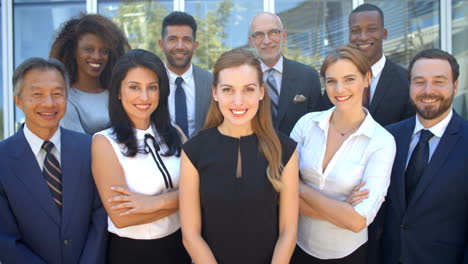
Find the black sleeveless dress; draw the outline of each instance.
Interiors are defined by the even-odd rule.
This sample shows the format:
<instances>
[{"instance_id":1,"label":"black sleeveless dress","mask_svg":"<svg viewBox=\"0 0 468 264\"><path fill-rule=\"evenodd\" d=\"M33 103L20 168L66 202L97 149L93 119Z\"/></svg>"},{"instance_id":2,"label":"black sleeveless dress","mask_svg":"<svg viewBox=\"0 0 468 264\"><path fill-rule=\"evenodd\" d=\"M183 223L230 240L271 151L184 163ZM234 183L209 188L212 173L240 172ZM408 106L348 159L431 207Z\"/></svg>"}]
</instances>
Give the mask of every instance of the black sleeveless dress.
<instances>
[{"instance_id":1,"label":"black sleeveless dress","mask_svg":"<svg viewBox=\"0 0 468 264\"><path fill-rule=\"evenodd\" d=\"M271 263L274 249L278 236L278 213L279 195L267 179L266 170L268 163L266 159L259 150L257 138L255 134L239 138L234 138L221 134L217 128L211 128L200 132L183 146L184 151L199 173L200 183L200 196L202 227L202 236L212 251L218 263L223 264L256 264ZM283 166L287 164L295 149L296 143L288 137L280 134L279 136L282 147ZM239 152L241 159L241 172L239 175L237 163Z\"/></svg>"}]
</instances>

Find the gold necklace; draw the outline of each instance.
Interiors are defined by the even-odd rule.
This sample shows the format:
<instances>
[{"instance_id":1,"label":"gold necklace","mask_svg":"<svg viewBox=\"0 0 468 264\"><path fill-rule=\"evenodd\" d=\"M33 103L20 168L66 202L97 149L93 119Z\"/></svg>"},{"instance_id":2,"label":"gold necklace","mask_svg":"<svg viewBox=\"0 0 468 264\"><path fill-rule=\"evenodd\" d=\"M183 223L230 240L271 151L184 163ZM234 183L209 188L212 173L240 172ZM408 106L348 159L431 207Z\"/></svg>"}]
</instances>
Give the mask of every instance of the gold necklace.
<instances>
[{"instance_id":1,"label":"gold necklace","mask_svg":"<svg viewBox=\"0 0 468 264\"><path fill-rule=\"evenodd\" d=\"M338 130L335 124L333 119L331 119L331 123L333 127L335 130L336 131L344 137L347 134L356 129L360 126L362 122L358 124L358 125L349 130L345 132L342 132Z\"/></svg>"}]
</instances>

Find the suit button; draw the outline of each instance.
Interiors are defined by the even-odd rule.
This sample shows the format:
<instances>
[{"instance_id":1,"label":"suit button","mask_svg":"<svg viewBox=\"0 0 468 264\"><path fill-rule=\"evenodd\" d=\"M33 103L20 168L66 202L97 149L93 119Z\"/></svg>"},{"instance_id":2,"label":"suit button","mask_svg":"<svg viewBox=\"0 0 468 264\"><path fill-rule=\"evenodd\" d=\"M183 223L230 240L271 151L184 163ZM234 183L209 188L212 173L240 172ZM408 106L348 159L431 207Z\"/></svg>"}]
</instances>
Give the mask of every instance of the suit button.
<instances>
[{"instance_id":1,"label":"suit button","mask_svg":"<svg viewBox=\"0 0 468 264\"><path fill-rule=\"evenodd\" d=\"M71 244L71 240L64 240L64 245L68 245Z\"/></svg>"},{"instance_id":2,"label":"suit button","mask_svg":"<svg viewBox=\"0 0 468 264\"><path fill-rule=\"evenodd\" d=\"M407 230L409 228L408 225L403 224L400 226L402 230Z\"/></svg>"}]
</instances>

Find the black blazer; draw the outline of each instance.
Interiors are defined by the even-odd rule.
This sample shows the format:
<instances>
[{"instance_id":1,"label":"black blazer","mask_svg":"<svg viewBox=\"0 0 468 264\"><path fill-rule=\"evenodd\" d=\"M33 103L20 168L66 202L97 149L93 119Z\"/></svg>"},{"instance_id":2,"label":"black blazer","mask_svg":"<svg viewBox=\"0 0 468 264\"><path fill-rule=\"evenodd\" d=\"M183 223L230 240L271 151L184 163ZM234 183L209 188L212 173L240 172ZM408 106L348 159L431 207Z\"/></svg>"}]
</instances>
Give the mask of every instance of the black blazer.
<instances>
[{"instance_id":1,"label":"black blazer","mask_svg":"<svg viewBox=\"0 0 468 264\"><path fill-rule=\"evenodd\" d=\"M383 211L385 219L382 248L380 263L389 264L395 264L399 262L412 264L468 263L468 173L467 169L468 159L468 122L454 112L452 117L431 159L414 192L414 196L411 201L406 201L405 194L405 175L409 146L415 123L414 117L395 124L388 127L389 132L393 135L396 141L397 151L391 177L391 182Z\"/></svg>"},{"instance_id":2,"label":"black blazer","mask_svg":"<svg viewBox=\"0 0 468 264\"><path fill-rule=\"evenodd\" d=\"M382 72L373 97L369 107L369 111L376 122L377 121L380 125L385 126L403 120L415 114L414 108L410 102L409 91L409 78L407 70L391 61L390 59L386 58L386 62ZM331 103L325 89L322 99L322 109L325 110L333 107L333 104Z\"/></svg>"},{"instance_id":3,"label":"black blazer","mask_svg":"<svg viewBox=\"0 0 468 264\"><path fill-rule=\"evenodd\" d=\"M288 135L289 135L297 121L304 115L307 113L320 110L321 92L320 79L317 71L311 67L301 63L283 57L283 69L279 105L277 120L274 120L275 127L280 131Z\"/></svg>"}]
</instances>

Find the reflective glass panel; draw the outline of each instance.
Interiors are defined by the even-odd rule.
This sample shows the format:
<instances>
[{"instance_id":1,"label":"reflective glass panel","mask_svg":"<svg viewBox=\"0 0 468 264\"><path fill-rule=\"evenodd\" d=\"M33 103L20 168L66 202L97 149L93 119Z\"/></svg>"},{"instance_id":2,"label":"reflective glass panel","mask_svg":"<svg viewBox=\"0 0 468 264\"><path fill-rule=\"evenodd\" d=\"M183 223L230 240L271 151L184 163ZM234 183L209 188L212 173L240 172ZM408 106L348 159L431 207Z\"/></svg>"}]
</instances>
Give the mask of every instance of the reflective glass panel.
<instances>
[{"instance_id":1,"label":"reflective glass panel","mask_svg":"<svg viewBox=\"0 0 468 264\"><path fill-rule=\"evenodd\" d=\"M285 54L289 58L309 65L319 70L321 63L323 59L332 48L348 43L348 16L352 9L352 0L337 0L333 1L327 0L275 0L275 10L282 20L284 28L288 31L288 39L287 46L284 50Z\"/></svg>"},{"instance_id":2,"label":"reflective glass panel","mask_svg":"<svg viewBox=\"0 0 468 264\"><path fill-rule=\"evenodd\" d=\"M15 68L26 59L32 57L48 57L51 45L55 37L55 33L62 23L82 12L86 11L86 0L64 1L55 1L51 0L47 1L29 0L15 0L13 5L14 19L14 60ZM16 107L15 114L15 121L16 129L24 120L24 116L21 110Z\"/></svg>"},{"instance_id":3,"label":"reflective glass panel","mask_svg":"<svg viewBox=\"0 0 468 264\"><path fill-rule=\"evenodd\" d=\"M173 0L145 1L124 1L100 0L98 3L98 13L112 19L124 32L127 37L132 49L139 48L147 50L152 52L163 58L162 53L158 45L158 40L161 39L161 27L163 18L173 10Z\"/></svg>"},{"instance_id":4,"label":"reflective glass panel","mask_svg":"<svg viewBox=\"0 0 468 264\"><path fill-rule=\"evenodd\" d=\"M195 17L198 26L197 37L199 44L196 55L193 61L196 65L211 71L218 57L224 52L233 48L248 47L249 24L254 15L263 11L263 1L239 0L185 0L185 11Z\"/></svg>"},{"instance_id":5,"label":"reflective glass panel","mask_svg":"<svg viewBox=\"0 0 468 264\"><path fill-rule=\"evenodd\" d=\"M384 14L384 23L385 27L388 31L388 38L383 42L385 55L395 62L404 66L408 65L410 59L420 51L429 48L440 48L439 18L440 14L439 0L395 0L391 1L379 0L369 0L364 2L373 4L381 8Z\"/></svg>"},{"instance_id":6,"label":"reflective glass panel","mask_svg":"<svg viewBox=\"0 0 468 264\"><path fill-rule=\"evenodd\" d=\"M458 91L458 96L454 100L454 107L456 111L467 119L468 119L468 78L467 74L468 64L468 45L467 47L468 39L468 0L452 0L452 53L456 58L460 66L460 71Z\"/></svg>"}]
</instances>

